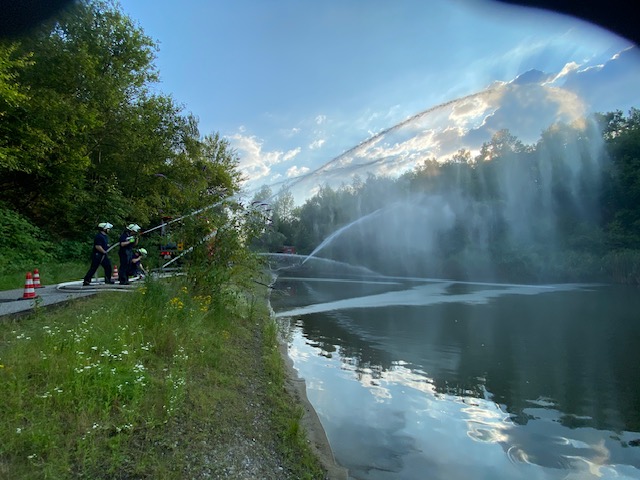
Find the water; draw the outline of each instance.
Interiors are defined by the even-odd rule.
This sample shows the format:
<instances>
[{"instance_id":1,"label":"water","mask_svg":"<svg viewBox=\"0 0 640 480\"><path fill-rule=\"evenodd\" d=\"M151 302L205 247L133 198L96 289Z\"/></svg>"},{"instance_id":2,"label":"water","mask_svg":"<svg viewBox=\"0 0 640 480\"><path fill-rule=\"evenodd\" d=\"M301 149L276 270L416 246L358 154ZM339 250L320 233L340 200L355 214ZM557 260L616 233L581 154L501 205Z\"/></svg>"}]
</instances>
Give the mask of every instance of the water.
<instances>
[{"instance_id":1,"label":"water","mask_svg":"<svg viewBox=\"0 0 640 480\"><path fill-rule=\"evenodd\" d=\"M338 461L356 479L528 479L640 479L640 385L636 371L640 361L640 296L637 288L590 285L553 285L539 286L465 283L427 279L377 278L369 276L361 282L355 274L334 278L301 276L297 271L287 271L277 280L271 302L287 334L290 355L301 376L306 379L308 395L321 420Z\"/></svg>"},{"instance_id":2,"label":"water","mask_svg":"<svg viewBox=\"0 0 640 480\"><path fill-rule=\"evenodd\" d=\"M314 257L317 253L330 243L343 232L367 220L373 219L380 213L381 209L378 210L359 218L352 222L340 228L334 232L330 235L313 250L302 262L302 264L306 263L309 259Z\"/></svg>"}]
</instances>

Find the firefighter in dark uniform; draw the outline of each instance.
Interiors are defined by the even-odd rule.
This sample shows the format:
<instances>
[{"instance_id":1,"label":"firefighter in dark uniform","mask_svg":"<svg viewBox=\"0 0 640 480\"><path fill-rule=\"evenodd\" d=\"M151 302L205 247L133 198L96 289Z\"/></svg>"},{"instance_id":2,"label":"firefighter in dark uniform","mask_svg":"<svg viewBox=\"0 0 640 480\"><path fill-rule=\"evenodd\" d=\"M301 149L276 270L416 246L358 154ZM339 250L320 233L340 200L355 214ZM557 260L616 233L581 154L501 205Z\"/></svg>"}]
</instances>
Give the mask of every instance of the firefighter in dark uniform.
<instances>
[{"instance_id":1,"label":"firefighter in dark uniform","mask_svg":"<svg viewBox=\"0 0 640 480\"><path fill-rule=\"evenodd\" d=\"M103 222L98 224L98 232L94 238L94 243L91 256L91 266L83 280L83 286L87 286L91 284L91 279L96 272L100 265L103 267L105 275L105 284L111 284L115 283L111 280L112 270L111 263L107 255L108 247L108 232L114 226L108 222Z\"/></svg>"},{"instance_id":2,"label":"firefighter in dark uniform","mask_svg":"<svg viewBox=\"0 0 640 480\"><path fill-rule=\"evenodd\" d=\"M142 260L148 253L145 248L140 248L138 249L134 249L133 254L131 261L129 265L129 270L128 275L131 277L135 276L139 276L142 274L146 274L146 270L142 264Z\"/></svg>"},{"instance_id":3,"label":"firefighter in dark uniform","mask_svg":"<svg viewBox=\"0 0 640 480\"><path fill-rule=\"evenodd\" d=\"M120 247L118 253L120 262L119 273L119 283L122 285L128 285L129 283L128 276L129 267L133 254L133 248L137 245L139 240L137 235L142 228L136 224L129 224L122 233L119 239L119 243Z\"/></svg>"}]
</instances>

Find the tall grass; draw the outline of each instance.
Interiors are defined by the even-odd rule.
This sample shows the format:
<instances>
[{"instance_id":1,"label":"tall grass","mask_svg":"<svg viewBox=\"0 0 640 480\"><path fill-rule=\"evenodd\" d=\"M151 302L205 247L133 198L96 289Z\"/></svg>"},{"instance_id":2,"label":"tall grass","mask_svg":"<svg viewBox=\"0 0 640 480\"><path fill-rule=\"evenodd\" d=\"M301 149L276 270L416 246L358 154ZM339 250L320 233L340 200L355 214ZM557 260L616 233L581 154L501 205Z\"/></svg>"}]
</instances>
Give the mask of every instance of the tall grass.
<instances>
[{"instance_id":1,"label":"tall grass","mask_svg":"<svg viewBox=\"0 0 640 480\"><path fill-rule=\"evenodd\" d=\"M175 445L189 439L189 427L207 419L197 417L225 411L222 407L234 406L239 413L246 399L237 393L239 382L255 373L256 364L246 363L239 349L253 333L255 305L251 302L215 306L211 296L194 294L184 280L160 281L149 279L138 292L127 294L108 292L51 312L36 311L31 317L0 323L0 418L0 478L24 479L43 478L183 478L187 453L176 454ZM226 410L213 428L232 427L237 421L234 410ZM275 394L273 405L283 401ZM312 460L306 468L317 469ZM273 364L273 372L283 367ZM273 379L280 381L280 372Z\"/></svg>"},{"instance_id":2,"label":"tall grass","mask_svg":"<svg viewBox=\"0 0 640 480\"><path fill-rule=\"evenodd\" d=\"M48 477L59 478L70 473L81 475L118 471L126 460L121 453L137 430L161 424L169 419L181 397L184 386L184 371L188 356L178 341L179 334L174 323L198 310L187 311L177 296L167 302L165 290L150 282L139 295L107 294L75 309L71 318L65 310L19 323L3 324L0 329L2 342L0 353L0 388L3 392L0 414L4 420L0 425L0 435L4 440L0 448L3 466L10 465L11 474L16 478L24 478L38 470ZM182 315L169 315L173 310L186 310Z\"/></svg>"}]
</instances>

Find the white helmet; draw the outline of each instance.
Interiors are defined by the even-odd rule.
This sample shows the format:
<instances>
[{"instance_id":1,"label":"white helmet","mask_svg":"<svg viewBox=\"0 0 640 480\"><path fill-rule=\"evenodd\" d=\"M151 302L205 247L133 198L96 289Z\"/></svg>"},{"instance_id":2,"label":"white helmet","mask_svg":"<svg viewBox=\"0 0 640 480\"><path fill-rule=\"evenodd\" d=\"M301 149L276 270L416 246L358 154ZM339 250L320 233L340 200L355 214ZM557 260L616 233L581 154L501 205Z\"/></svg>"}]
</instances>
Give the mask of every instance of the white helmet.
<instances>
[{"instance_id":1,"label":"white helmet","mask_svg":"<svg viewBox=\"0 0 640 480\"><path fill-rule=\"evenodd\" d=\"M98 224L97 227L102 230L108 230L112 228L113 226L111 223L107 222L102 222Z\"/></svg>"},{"instance_id":2,"label":"white helmet","mask_svg":"<svg viewBox=\"0 0 640 480\"><path fill-rule=\"evenodd\" d=\"M146 249L145 248L141 248L137 250L140 251L138 252L144 256L146 256L148 253Z\"/></svg>"},{"instance_id":3,"label":"white helmet","mask_svg":"<svg viewBox=\"0 0 640 480\"><path fill-rule=\"evenodd\" d=\"M129 224L127 227L127 229L136 233L138 233L141 229L141 227L139 225L135 224Z\"/></svg>"}]
</instances>

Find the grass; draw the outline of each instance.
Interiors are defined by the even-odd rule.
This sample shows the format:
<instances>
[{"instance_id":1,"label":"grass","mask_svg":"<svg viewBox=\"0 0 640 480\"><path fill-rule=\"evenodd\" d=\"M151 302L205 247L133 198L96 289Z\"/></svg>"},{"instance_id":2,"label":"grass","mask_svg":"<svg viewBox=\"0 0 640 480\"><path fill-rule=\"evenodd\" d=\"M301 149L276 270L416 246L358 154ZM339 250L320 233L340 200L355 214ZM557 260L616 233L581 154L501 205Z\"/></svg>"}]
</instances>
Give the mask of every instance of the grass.
<instances>
[{"instance_id":1,"label":"grass","mask_svg":"<svg viewBox=\"0 0 640 480\"><path fill-rule=\"evenodd\" d=\"M309 447L299 422L303 410L284 392L284 365L277 349L276 327L268 315L264 292L236 290L218 298L192 293L185 279L167 281L148 280L140 290L131 294L105 292L52 311L38 310L28 317L0 322L0 390L4 395L0 407L0 478L24 479L43 478L152 478L175 479L198 477L198 473L222 474L213 452L221 452L235 441L260 436L258 444L273 447L292 478L323 478L323 471Z\"/></svg>"},{"instance_id":2,"label":"grass","mask_svg":"<svg viewBox=\"0 0 640 480\"><path fill-rule=\"evenodd\" d=\"M30 269L13 269L9 271L3 271L0 277L0 290L24 289L27 270L32 273L38 268L41 284L46 285L57 284L66 281L82 279L90 267L90 263L88 262L67 262L63 263L55 262L49 262L32 266ZM101 266L97 272L101 279L105 275Z\"/></svg>"}]
</instances>

